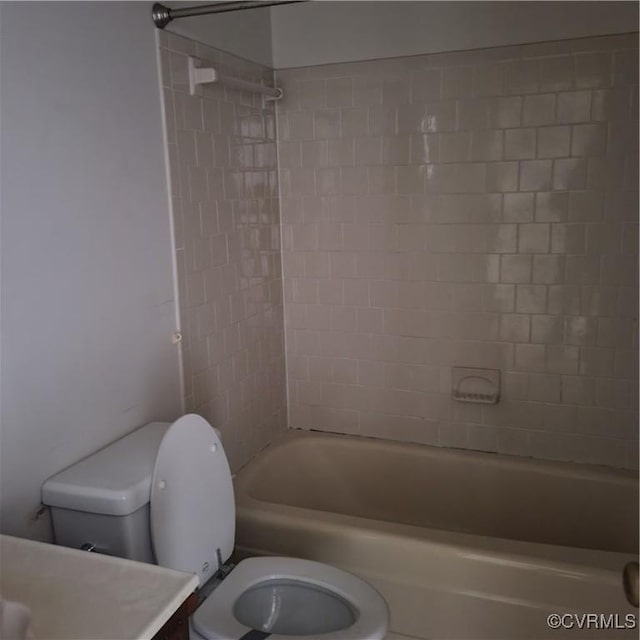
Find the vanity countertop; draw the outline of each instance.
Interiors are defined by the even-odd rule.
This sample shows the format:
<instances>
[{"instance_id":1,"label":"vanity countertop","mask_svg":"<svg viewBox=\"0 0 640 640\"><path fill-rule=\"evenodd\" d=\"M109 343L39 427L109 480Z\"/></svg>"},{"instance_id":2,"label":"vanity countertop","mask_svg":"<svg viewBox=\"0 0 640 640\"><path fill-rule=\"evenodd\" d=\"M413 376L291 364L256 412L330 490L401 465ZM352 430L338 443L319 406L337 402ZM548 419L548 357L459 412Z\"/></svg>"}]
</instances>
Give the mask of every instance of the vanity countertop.
<instances>
[{"instance_id":1,"label":"vanity countertop","mask_svg":"<svg viewBox=\"0 0 640 640\"><path fill-rule=\"evenodd\" d=\"M3 599L24 603L32 612L30 631L35 640L151 639L171 616L198 586L197 576L148 564L4 535L0 535L0 593Z\"/></svg>"}]
</instances>

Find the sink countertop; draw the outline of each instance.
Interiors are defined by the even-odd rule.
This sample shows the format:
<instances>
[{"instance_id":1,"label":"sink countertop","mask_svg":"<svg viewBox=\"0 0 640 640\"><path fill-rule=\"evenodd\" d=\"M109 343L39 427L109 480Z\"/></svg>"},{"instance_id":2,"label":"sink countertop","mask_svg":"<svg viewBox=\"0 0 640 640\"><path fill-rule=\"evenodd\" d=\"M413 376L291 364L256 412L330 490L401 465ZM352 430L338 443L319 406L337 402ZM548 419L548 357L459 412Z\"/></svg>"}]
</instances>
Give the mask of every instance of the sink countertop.
<instances>
[{"instance_id":1,"label":"sink countertop","mask_svg":"<svg viewBox=\"0 0 640 640\"><path fill-rule=\"evenodd\" d=\"M112 640L151 639L198 585L197 576L149 564L13 537L0 535L0 593L4 599L24 603L31 611L32 617L30 630L35 640Z\"/></svg>"}]
</instances>

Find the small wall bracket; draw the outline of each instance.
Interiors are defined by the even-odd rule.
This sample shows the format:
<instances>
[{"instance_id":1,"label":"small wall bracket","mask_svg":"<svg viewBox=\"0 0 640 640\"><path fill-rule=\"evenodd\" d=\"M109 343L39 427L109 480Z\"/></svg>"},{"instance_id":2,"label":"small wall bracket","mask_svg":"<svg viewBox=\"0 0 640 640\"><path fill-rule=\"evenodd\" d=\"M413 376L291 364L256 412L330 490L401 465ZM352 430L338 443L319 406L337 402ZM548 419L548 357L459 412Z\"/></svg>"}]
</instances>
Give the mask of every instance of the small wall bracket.
<instances>
[{"instance_id":1,"label":"small wall bracket","mask_svg":"<svg viewBox=\"0 0 640 640\"><path fill-rule=\"evenodd\" d=\"M218 77L215 69L211 67L200 67L200 61L196 58L189 56L188 59L188 67L189 89L190 95L196 95L196 89L199 84L212 83L217 81Z\"/></svg>"}]
</instances>

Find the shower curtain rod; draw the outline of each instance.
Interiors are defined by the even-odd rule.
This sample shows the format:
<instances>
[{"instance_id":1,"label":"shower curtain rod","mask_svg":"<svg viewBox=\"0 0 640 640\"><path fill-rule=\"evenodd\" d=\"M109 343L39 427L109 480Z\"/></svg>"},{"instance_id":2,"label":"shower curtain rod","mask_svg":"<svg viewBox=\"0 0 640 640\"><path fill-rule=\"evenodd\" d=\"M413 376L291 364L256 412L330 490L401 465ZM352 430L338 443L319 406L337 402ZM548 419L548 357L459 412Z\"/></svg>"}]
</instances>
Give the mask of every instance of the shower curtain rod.
<instances>
[{"instance_id":1,"label":"shower curtain rod","mask_svg":"<svg viewBox=\"0 0 640 640\"><path fill-rule=\"evenodd\" d=\"M256 8L260 8L302 2L307 0L239 0L241 1L221 2L196 6L176 8L170 8L160 3L155 3L152 8L152 18L156 27L163 30L172 20L179 18L243 10Z\"/></svg>"}]
</instances>

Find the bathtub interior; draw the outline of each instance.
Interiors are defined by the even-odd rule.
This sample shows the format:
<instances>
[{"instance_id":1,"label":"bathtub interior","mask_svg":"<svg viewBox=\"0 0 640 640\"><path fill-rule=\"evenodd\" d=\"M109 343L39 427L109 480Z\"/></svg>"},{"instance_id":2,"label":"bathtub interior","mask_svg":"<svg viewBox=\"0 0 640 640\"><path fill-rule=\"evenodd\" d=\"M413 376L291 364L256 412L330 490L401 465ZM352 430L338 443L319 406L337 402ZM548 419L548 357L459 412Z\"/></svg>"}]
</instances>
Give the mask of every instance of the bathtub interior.
<instances>
[{"instance_id":1,"label":"bathtub interior","mask_svg":"<svg viewBox=\"0 0 640 640\"><path fill-rule=\"evenodd\" d=\"M631 553L638 549L638 478L631 472L573 464L548 462L483 453L306 432L292 432L276 445L269 448L247 469L243 477L242 491L255 500L402 524L520 541Z\"/></svg>"}]
</instances>

